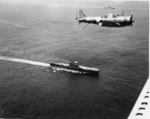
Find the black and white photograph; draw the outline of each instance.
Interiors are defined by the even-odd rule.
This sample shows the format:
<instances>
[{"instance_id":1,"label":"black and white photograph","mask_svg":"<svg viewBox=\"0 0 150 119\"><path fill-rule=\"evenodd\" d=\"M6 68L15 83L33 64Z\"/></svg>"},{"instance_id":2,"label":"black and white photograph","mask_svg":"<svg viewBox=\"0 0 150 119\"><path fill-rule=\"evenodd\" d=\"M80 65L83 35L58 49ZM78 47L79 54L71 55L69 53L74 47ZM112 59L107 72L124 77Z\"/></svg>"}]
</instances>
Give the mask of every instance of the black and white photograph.
<instances>
[{"instance_id":1,"label":"black and white photograph","mask_svg":"<svg viewBox=\"0 0 150 119\"><path fill-rule=\"evenodd\" d=\"M150 119L150 92L149 69L149 0L0 0L0 119Z\"/></svg>"}]
</instances>

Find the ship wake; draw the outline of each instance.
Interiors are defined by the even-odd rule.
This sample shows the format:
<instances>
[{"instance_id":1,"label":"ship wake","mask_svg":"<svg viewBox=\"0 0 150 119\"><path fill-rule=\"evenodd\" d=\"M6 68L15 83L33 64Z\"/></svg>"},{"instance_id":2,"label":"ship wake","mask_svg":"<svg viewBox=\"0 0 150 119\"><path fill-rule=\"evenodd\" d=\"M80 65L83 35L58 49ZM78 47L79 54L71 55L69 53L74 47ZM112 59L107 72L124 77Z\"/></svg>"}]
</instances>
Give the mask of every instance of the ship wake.
<instances>
[{"instance_id":1,"label":"ship wake","mask_svg":"<svg viewBox=\"0 0 150 119\"><path fill-rule=\"evenodd\" d=\"M28 64L33 65L40 66L49 67L51 66L47 63L35 61L24 59L15 58L11 57L4 56L0 56L0 60L8 61L15 62Z\"/></svg>"}]
</instances>

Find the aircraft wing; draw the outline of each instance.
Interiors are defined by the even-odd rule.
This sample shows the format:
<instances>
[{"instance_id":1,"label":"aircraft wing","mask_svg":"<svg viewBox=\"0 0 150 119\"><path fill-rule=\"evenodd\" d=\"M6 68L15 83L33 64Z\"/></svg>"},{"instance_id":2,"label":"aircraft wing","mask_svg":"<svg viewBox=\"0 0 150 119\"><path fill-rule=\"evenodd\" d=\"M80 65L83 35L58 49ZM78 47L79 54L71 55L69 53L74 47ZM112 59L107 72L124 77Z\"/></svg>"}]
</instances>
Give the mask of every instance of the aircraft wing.
<instances>
[{"instance_id":1,"label":"aircraft wing","mask_svg":"<svg viewBox=\"0 0 150 119\"><path fill-rule=\"evenodd\" d=\"M104 20L99 22L103 25L101 26L117 26L115 27L119 26L117 27L121 26L120 22L119 22L112 20Z\"/></svg>"},{"instance_id":2,"label":"aircraft wing","mask_svg":"<svg viewBox=\"0 0 150 119\"><path fill-rule=\"evenodd\" d=\"M128 115L128 119L149 119L150 115L150 77L145 84L138 98L137 97L137 102L136 100L135 104L132 109L129 116Z\"/></svg>"},{"instance_id":3,"label":"aircraft wing","mask_svg":"<svg viewBox=\"0 0 150 119\"><path fill-rule=\"evenodd\" d=\"M77 20L80 22L90 23L97 24L98 22L96 19L84 18Z\"/></svg>"}]
</instances>

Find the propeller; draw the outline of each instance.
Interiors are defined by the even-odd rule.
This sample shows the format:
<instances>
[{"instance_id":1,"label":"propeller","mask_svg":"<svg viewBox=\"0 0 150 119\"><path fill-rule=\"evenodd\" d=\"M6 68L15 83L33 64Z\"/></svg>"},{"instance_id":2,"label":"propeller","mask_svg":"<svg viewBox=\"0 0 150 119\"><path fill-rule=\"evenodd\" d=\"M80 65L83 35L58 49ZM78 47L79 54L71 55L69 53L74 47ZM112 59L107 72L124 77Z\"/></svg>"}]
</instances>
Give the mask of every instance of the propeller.
<instances>
[{"instance_id":1,"label":"propeller","mask_svg":"<svg viewBox=\"0 0 150 119\"><path fill-rule=\"evenodd\" d=\"M133 21L134 23L133 17L133 13L131 13L130 21L131 23L131 28L133 25Z\"/></svg>"}]
</instances>

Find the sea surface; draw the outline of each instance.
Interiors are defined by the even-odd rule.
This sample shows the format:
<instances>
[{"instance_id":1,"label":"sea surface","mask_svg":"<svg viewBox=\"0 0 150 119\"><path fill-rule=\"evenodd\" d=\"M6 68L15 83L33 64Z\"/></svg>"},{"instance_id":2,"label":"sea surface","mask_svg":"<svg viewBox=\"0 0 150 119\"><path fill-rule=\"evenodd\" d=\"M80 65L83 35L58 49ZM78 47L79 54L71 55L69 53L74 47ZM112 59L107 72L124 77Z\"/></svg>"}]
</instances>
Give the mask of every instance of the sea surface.
<instances>
[{"instance_id":1,"label":"sea surface","mask_svg":"<svg viewBox=\"0 0 150 119\"><path fill-rule=\"evenodd\" d=\"M67 63L71 61L78 61L81 65L96 67L100 69L100 73L99 77L86 76L67 73L68 72L52 72L48 67L36 66L15 62L0 60L0 117L13 118L38 119L126 119L128 116L138 96L148 77L148 51L149 29L149 23L148 2L94 2L83 2L76 4L49 5L37 4L18 4L0 3L0 57L3 56L24 59L48 63L53 62L63 62ZM105 15L108 13L121 14L123 9L126 16L133 13L135 22L132 27L114 28L101 27L96 25L89 25L83 30L84 24L79 25L75 20L76 13L81 7L88 16L96 16ZM111 6L117 8L115 10L103 8L108 6Z\"/></svg>"}]
</instances>

